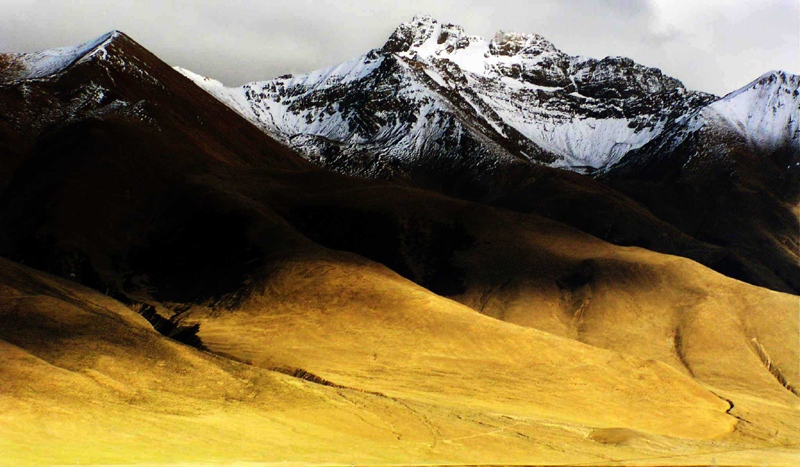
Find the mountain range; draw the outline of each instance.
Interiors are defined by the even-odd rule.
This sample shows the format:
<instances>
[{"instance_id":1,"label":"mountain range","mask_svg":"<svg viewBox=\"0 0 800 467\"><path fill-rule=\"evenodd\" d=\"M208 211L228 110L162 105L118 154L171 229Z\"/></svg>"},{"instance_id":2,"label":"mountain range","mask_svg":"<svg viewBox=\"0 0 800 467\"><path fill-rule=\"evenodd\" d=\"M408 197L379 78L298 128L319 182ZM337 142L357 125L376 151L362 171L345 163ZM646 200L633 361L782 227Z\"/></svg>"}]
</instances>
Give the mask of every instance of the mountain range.
<instances>
[{"instance_id":1,"label":"mountain range","mask_svg":"<svg viewBox=\"0 0 800 467\"><path fill-rule=\"evenodd\" d=\"M723 97L687 90L678 80L622 57L595 59L566 55L541 36L500 32L490 42L424 15L399 26L383 46L336 67L232 88L165 63L122 32L113 32L79 46L25 54L0 54L0 367L0 463L21 465L277 462L356 464L578 464L791 465L800 460L800 329L798 76L774 71Z\"/></svg>"},{"instance_id":2,"label":"mountain range","mask_svg":"<svg viewBox=\"0 0 800 467\"><path fill-rule=\"evenodd\" d=\"M285 76L232 89L181 68L177 69L260 128L317 165L360 177L392 180L480 202L531 210L531 205L518 199L534 191L543 165L591 175L640 204L684 234L724 251L697 253L708 248L665 246L651 236L665 236L661 227L645 238L632 238L630 225L614 232L617 221L604 209L593 206L593 218L573 221L564 216L573 209L561 203L546 208L561 220L618 244L636 245L689 257L731 276L780 291L800 292L796 207L800 196L799 76L773 71L722 98L686 89L680 81L620 56L595 59L564 54L542 36L500 32L490 41L467 35L458 25L442 24L426 15L399 26L383 47L337 66L297 76ZM597 204L591 192L581 197L581 203Z\"/></svg>"}]
</instances>

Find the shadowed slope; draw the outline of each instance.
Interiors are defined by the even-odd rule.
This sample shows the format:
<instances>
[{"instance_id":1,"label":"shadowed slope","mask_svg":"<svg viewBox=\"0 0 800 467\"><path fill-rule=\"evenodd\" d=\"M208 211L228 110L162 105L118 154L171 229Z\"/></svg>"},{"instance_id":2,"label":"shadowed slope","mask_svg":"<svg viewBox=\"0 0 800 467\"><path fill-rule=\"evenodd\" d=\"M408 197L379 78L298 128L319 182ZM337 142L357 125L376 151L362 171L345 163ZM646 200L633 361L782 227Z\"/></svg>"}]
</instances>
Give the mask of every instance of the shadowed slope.
<instances>
[{"instance_id":1,"label":"shadowed slope","mask_svg":"<svg viewBox=\"0 0 800 467\"><path fill-rule=\"evenodd\" d=\"M643 147L627 155L603 177L610 186L641 202L661 218L699 240L724 246L756 267L755 271L771 270L773 277L786 284L788 289L773 288L797 293L800 289L800 217L797 212L800 201L800 96L800 76L782 72L770 72L703 109ZM752 272L743 271L738 264L721 264L719 271L753 283Z\"/></svg>"}]
</instances>

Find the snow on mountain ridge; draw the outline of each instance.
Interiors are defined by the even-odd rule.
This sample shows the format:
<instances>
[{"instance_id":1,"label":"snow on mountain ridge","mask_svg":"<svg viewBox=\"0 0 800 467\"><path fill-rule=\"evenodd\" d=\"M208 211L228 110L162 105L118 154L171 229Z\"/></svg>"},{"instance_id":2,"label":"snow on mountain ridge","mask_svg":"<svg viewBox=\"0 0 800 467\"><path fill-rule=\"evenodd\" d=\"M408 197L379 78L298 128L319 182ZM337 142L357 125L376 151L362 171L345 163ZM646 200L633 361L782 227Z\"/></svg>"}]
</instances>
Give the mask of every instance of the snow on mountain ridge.
<instances>
[{"instance_id":1,"label":"snow on mountain ridge","mask_svg":"<svg viewBox=\"0 0 800 467\"><path fill-rule=\"evenodd\" d=\"M800 152L800 76L794 75L781 71L773 71L766 73L742 88L731 93L704 109L703 114L708 119L716 119L721 125L726 125L735 130L753 148L760 151L774 151L784 147Z\"/></svg>"},{"instance_id":2,"label":"snow on mountain ridge","mask_svg":"<svg viewBox=\"0 0 800 467\"><path fill-rule=\"evenodd\" d=\"M603 110L614 115L597 116L574 110L597 105L604 100L641 97L645 100L653 93L673 93L672 99L679 106L693 100L680 81L664 76L659 70L643 67L626 58L610 57L600 60L568 56L541 35L499 31L491 41L475 36L467 36L461 27L438 22L430 16L421 16L398 27L382 50L391 52L415 62L425 64L429 74L435 77L463 74L456 80L436 79L441 84L455 89L466 83L476 96L467 96L474 106L488 105L500 119L502 126L510 126L543 149L558 156L553 165L566 168L599 168L613 163L629 150L643 146L663 129L668 119L656 106L649 112L626 112L614 101Z\"/></svg>"},{"instance_id":3,"label":"snow on mountain ridge","mask_svg":"<svg viewBox=\"0 0 800 467\"><path fill-rule=\"evenodd\" d=\"M422 150L451 154L452 144L442 142L443 136L470 132L475 140L492 140L506 156L498 156L497 147L489 151L497 157L513 156L577 171L596 171L611 166L629 152L645 146L669 128L700 117L697 112L718 98L686 89L680 81L623 57L590 58L566 55L540 35L499 31L491 41L467 34L460 26L439 22L427 14L400 25L382 47L341 64L318 71L248 84L236 90L212 86L209 82L195 80L247 118L312 159L335 153L340 160L373 152L376 159L387 158L413 160L426 157ZM750 119L750 126L770 126Z\"/></svg>"},{"instance_id":4,"label":"snow on mountain ridge","mask_svg":"<svg viewBox=\"0 0 800 467\"><path fill-rule=\"evenodd\" d=\"M427 15L415 17L411 22L400 24L381 50L388 53L395 53L404 57L423 62L445 57L455 63L464 70L481 76L494 77L505 74L499 70L515 65L519 66L525 61L536 63L540 62L549 55L555 55L563 58L567 57L550 42L539 34L527 34L499 31L490 42L479 36L467 35L462 27L447 23L443 24Z\"/></svg>"},{"instance_id":5,"label":"snow on mountain ridge","mask_svg":"<svg viewBox=\"0 0 800 467\"><path fill-rule=\"evenodd\" d=\"M96 54L105 54L104 46L113 40L121 36L121 32L115 30L76 46L55 48L31 53L11 54L5 54L8 65L2 73L2 77L9 80L36 79L45 78L60 72L80 60L87 59Z\"/></svg>"},{"instance_id":6,"label":"snow on mountain ridge","mask_svg":"<svg viewBox=\"0 0 800 467\"><path fill-rule=\"evenodd\" d=\"M223 83L214 79L202 76L187 69L175 65L173 68L194 82L200 87L205 90L232 109L249 120L255 125L266 131L273 130L271 127L266 127L255 115L248 104L242 88L226 88Z\"/></svg>"},{"instance_id":7,"label":"snow on mountain ridge","mask_svg":"<svg viewBox=\"0 0 800 467\"><path fill-rule=\"evenodd\" d=\"M797 177L800 162L800 76L781 71L770 71L739 89L678 119L650 143L637 150L633 150L608 170L616 175L658 171L663 166L683 157L682 166L688 173L712 158L724 159L730 169L743 161L765 167L774 166L788 178Z\"/></svg>"},{"instance_id":8,"label":"snow on mountain ridge","mask_svg":"<svg viewBox=\"0 0 800 467\"><path fill-rule=\"evenodd\" d=\"M629 150L647 144L672 118L711 99L707 94L688 92L678 80L664 76L659 70L643 67L626 58L610 57L600 60L568 56L540 35L500 32L490 41L466 34L460 26L440 23L426 14L400 25L381 48L341 64L313 72L247 84L238 91L221 88L203 80L194 80L252 121L309 156L326 149L295 145L305 135L337 145L377 144L376 138L402 133L396 123L411 119L433 125L452 120L433 117L439 113L480 121L477 128L519 157L575 170L598 169L613 163ZM396 93L362 98L366 104L384 107L371 116L363 109L335 101L371 92L363 87L385 85L395 87ZM395 139L394 157L417 157L399 149L420 146ZM422 123L404 129L408 134L402 140L412 138ZM399 117L394 109L411 109L410 114ZM437 102L434 112L425 105L427 101ZM425 137L448 132L442 127ZM369 129L370 125L387 126L382 129Z\"/></svg>"}]
</instances>

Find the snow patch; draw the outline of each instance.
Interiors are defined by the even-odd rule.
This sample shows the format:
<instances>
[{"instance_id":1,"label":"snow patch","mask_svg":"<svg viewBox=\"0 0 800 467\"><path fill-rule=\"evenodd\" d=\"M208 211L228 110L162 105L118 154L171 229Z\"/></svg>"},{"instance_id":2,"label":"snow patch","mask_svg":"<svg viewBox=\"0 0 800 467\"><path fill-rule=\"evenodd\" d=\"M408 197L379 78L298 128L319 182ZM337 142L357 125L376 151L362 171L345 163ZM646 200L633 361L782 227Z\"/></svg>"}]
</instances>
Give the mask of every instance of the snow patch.
<instances>
[{"instance_id":1,"label":"snow patch","mask_svg":"<svg viewBox=\"0 0 800 467\"><path fill-rule=\"evenodd\" d=\"M757 150L773 151L783 147L790 147L800 150L800 90L800 76L790 74L780 71L774 71L765 74L742 88L711 104L703 110L704 118L732 129L744 138L750 146Z\"/></svg>"},{"instance_id":2,"label":"snow patch","mask_svg":"<svg viewBox=\"0 0 800 467\"><path fill-rule=\"evenodd\" d=\"M54 75L61 72L73 64L85 58L90 58L99 55L102 60L107 56L105 45L121 34L117 31L113 31L77 46L50 49L32 53L12 54L5 55L10 59L9 71L11 80L39 79Z\"/></svg>"}]
</instances>

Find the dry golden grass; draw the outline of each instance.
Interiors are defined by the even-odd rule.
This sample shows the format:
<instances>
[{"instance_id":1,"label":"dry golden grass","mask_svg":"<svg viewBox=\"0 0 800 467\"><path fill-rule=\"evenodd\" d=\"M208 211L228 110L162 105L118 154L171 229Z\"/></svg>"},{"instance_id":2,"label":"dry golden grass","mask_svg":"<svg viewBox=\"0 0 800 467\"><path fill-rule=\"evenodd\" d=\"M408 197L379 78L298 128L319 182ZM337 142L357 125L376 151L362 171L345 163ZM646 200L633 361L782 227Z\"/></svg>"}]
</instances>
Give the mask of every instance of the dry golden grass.
<instances>
[{"instance_id":1,"label":"dry golden grass","mask_svg":"<svg viewBox=\"0 0 800 467\"><path fill-rule=\"evenodd\" d=\"M143 319L124 306L99 293L0 259L0 328L2 388L0 395L0 460L9 465L139 464L146 465L258 462L361 464L524 464L657 465L672 464L791 465L800 458L800 401L767 371L752 343L754 337L790 382L797 381L796 298L730 280L692 262L639 249L615 247L548 220L480 208L459 217L478 241L455 259L466 268L466 292L452 300L436 295L382 267L359 257L303 244L271 264L270 274L245 303L235 309L193 307L182 319L201 323L201 336L214 355L175 343L155 333ZM282 374L299 368L317 376L316 383ZM587 280L560 282L576 270L586 272Z\"/></svg>"},{"instance_id":2,"label":"dry golden grass","mask_svg":"<svg viewBox=\"0 0 800 467\"><path fill-rule=\"evenodd\" d=\"M598 443L647 455L679 452L674 463L712 462L710 456L686 456L687 452L719 452L736 449L724 462L793 459L800 443L800 399L780 384L760 360L753 339L760 343L789 382L798 382L798 298L741 283L720 275L691 261L634 248L617 248L562 225L539 218L468 206L458 217L477 241L455 259L465 270L466 293L453 298L498 320L488 320L395 276L383 268L343 254L295 256L274 271L264 289L241 308L229 311L194 309L185 319L202 323L201 334L211 348L263 368L284 367L305 369L335 383L430 405L501 413L514 419L550 421L582 428L583 439ZM499 456L496 449L488 449L486 457L474 453L466 462L553 462L543 452ZM719 433L692 425L716 418L714 410L729 411L735 424ZM558 282L576 271L589 271L585 283L565 285ZM437 203L415 206L405 207L436 219ZM556 459L560 462L579 462L584 447L566 449L574 455ZM673 438L715 439L709 444L694 444ZM699 383L698 388L683 387L681 376ZM433 435L434 439L454 439L445 434L449 427ZM392 208L402 212L404 201L398 196ZM444 206L442 218L452 215L451 206ZM548 331L526 333L524 327ZM724 402L709 412L705 407ZM576 340L592 347L574 346ZM530 439L542 439L535 430Z\"/></svg>"},{"instance_id":3,"label":"dry golden grass","mask_svg":"<svg viewBox=\"0 0 800 467\"><path fill-rule=\"evenodd\" d=\"M201 337L214 354L201 352L160 336L127 307L98 293L0 259L0 341L2 346L0 406L0 460L9 465L142 464L152 465L252 462L367 464L584 464L697 465L707 463L791 465L800 458L800 401L769 374L751 341L754 337L789 382L797 381L797 298L730 280L692 262L639 249L614 247L559 224L537 218L478 208L459 217L477 241L454 259L465 268L466 292L452 300L434 294L383 267L352 254L332 252L304 242L270 264L270 274L237 309L193 307L182 319L201 323ZM281 374L299 369L313 373L317 383ZM566 281L576 270L585 272L586 280Z\"/></svg>"},{"instance_id":4,"label":"dry golden grass","mask_svg":"<svg viewBox=\"0 0 800 467\"><path fill-rule=\"evenodd\" d=\"M352 254L333 252L303 241L270 264L270 272L243 304L234 309L194 307L182 316L187 323L201 322L201 337L213 353L201 352L160 336L136 313L102 294L0 259L0 330L2 389L0 396L0 463L13 465L131 464L150 465L234 465L238 463L429 464L522 464L657 465L672 464L791 465L800 459L800 412L796 398L769 373L759 357L753 337L789 382L797 382L796 298L730 280L692 262L639 249L614 247L554 222L476 207L458 217L477 241L454 260L464 266L466 292L452 300L434 294L383 267ZM284 374L301 369L311 373L316 383ZM568 280L576 270L586 274L582 280ZM436 202L426 206L435 218Z\"/></svg>"},{"instance_id":5,"label":"dry golden grass","mask_svg":"<svg viewBox=\"0 0 800 467\"><path fill-rule=\"evenodd\" d=\"M3 464L18 465L218 461L277 461L361 463L445 462L588 461L659 450L659 444L634 449L600 444L588 438L595 426L632 426L655 432L704 439L724 436L736 422L724 413L726 405L686 377L659 363L643 361L485 318L453 302L437 297L373 265L320 267L342 280L361 282L346 310L331 310L316 318L310 306L279 334L293 337L293 349L287 337L264 338L270 327L261 327L262 340L251 348L268 348L289 356L281 364L328 362L339 365L321 373L344 385L359 383L360 387L348 389L319 385L207 354L162 338L134 313L105 296L2 260L3 383L0 434ZM357 310L358 294L370 301L375 292L388 293L394 290L412 298L399 301L395 316L377 316L380 308ZM321 278L305 265L292 265L283 276L294 284L283 296L300 293L304 284L294 274L301 271L311 281ZM376 344L372 353L351 345L353 336L363 336ZM321 317L331 323L330 331L319 333L307 319L321 323ZM651 435L668 446L698 443ZM670 391L661 393L651 391L653 381ZM403 305L428 307L416 310L402 311ZM318 292L337 290L335 282ZM691 421L676 432L680 419ZM625 402L640 412L634 417ZM371 281L381 289L369 292ZM315 330L310 338L301 328ZM359 389L385 392L372 395Z\"/></svg>"}]
</instances>

